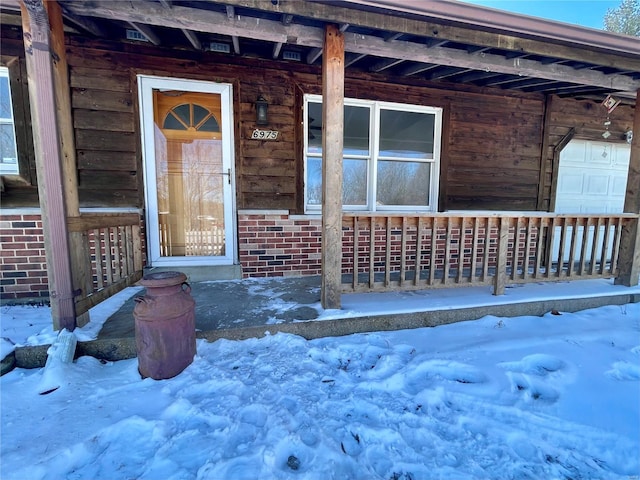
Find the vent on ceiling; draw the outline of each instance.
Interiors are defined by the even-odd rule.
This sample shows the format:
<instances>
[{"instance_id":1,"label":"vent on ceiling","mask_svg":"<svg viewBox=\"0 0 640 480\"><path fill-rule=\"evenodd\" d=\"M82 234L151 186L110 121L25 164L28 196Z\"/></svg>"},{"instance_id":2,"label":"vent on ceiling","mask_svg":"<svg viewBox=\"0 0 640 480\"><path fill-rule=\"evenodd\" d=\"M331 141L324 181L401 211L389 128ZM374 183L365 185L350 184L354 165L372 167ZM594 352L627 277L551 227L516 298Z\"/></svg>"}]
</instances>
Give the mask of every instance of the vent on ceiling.
<instances>
[{"instance_id":1,"label":"vent on ceiling","mask_svg":"<svg viewBox=\"0 0 640 480\"><path fill-rule=\"evenodd\" d=\"M229 44L218 42L210 42L208 50L210 51L222 53L230 53L231 49Z\"/></svg>"},{"instance_id":2,"label":"vent on ceiling","mask_svg":"<svg viewBox=\"0 0 640 480\"><path fill-rule=\"evenodd\" d=\"M301 61L301 55L299 52L287 51L283 51L282 57L284 60Z\"/></svg>"},{"instance_id":3,"label":"vent on ceiling","mask_svg":"<svg viewBox=\"0 0 640 480\"><path fill-rule=\"evenodd\" d=\"M147 42L149 41L143 34L136 30L130 29L126 29L126 39L131 40L142 41Z\"/></svg>"}]
</instances>

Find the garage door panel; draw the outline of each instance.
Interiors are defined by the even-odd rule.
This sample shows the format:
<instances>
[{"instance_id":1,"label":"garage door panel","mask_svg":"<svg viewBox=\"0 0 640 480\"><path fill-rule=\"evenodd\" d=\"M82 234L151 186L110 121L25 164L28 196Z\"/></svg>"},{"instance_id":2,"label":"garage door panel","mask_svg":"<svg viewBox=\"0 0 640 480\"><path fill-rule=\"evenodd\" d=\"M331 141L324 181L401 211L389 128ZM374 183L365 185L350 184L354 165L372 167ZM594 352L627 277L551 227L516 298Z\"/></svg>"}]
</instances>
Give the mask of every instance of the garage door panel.
<instances>
[{"instance_id":1,"label":"garage door panel","mask_svg":"<svg viewBox=\"0 0 640 480\"><path fill-rule=\"evenodd\" d=\"M608 194L609 180L608 176L588 174L590 175L586 175L586 181L584 182L585 188L583 193L588 196L592 195L595 196L605 196Z\"/></svg>"},{"instance_id":2,"label":"garage door panel","mask_svg":"<svg viewBox=\"0 0 640 480\"><path fill-rule=\"evenodd\" d=\"M581 194L583 190L584 177L582 173L578 172L579 173L568 173L561 178L559 182L558 188L558 192L562 192L562 194L570 195L571 194Z\"/></svg>"},{"instance_id":3,"label":"garage door panel","mask_svg":"<svg viewBox=\"0 0 640 480\"><path fill-rule=\"evenodd\" d=\"M599 166L604 167L609 166L615 158L612 154L612 150L610 145L599 143L593 142L589 142L588 155L586 159L586 163L591 167L595 167Z\"/></svg>"},{"instance_id":4,"label":"garage door panel","mask_svg":"<svg viewBox=\"0 0 640 480\"><path fill-rule=\"evenodd\" d=\"M616 196L620 196L624 197L626 190L627 179L626 175L622 176L623 175L616 175L611 178L611 186L610 191L611 195Z\"/></svg>"},{"instance_id":5,"label":"garage door panel","mask_svg":"<svg viewBox=\"0 0 640 480\"><path fill-rule=\"evenodd\" d=\"M630 154L630 145L619 143L594 142L583 140L572 140L561 153L557 180L556 207L555 212L560 213L621 213L623 209L626 187Z\"/></svg>"}]
</instances>

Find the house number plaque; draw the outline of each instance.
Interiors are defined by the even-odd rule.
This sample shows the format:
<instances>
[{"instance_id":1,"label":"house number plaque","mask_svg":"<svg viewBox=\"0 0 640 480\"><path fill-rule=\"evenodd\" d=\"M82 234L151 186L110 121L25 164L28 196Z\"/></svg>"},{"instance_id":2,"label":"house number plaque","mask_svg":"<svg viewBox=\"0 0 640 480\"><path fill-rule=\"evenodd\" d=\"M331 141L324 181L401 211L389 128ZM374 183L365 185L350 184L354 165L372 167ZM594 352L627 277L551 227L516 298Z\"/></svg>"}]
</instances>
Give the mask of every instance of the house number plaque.
<instances>
[{"instance_id":1,"label":"house number plaque","mask_svg":"<svg viewBox=\"0 0 640 480\"><path fill-rule=\"evenodd\" d=\"M279 132L280 131L268 130L254 129L252 133L251 139L268 140L277 140Z\"/></svg>"}]
</instances>

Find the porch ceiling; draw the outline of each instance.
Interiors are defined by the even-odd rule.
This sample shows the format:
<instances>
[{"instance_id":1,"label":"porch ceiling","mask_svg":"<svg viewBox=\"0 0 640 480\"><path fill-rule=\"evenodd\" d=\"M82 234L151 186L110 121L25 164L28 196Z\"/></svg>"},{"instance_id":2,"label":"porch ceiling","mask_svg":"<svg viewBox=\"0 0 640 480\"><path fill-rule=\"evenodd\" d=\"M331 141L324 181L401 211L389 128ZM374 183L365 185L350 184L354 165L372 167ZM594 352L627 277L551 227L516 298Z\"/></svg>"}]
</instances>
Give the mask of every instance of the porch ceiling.
<instances>
[{"instance_id":1,"label":"porch ceiling","mask_svg":"<svg viewBox=\"0 0 640 480\"><path fill-rule=\"evenodd\" d=\"M205 1L151 0L117 1L61 0L66 24L79 32L98 38L126 41L126 30L138 30L153 44L168 48L212 50L212 43L228 45L229 55L235 55L317 65L321 64L324 28L327 23L337 24L345 36L346 69L428 80L573 97L602 99L610 93L633 105L640 85L640 42L635 38L521 16L445 0L411 3L406 7L397 0L302 1L298 0L227 0ZM10 0L2 8L18 5L16 0Z\"/></svg>"}]
</instances>

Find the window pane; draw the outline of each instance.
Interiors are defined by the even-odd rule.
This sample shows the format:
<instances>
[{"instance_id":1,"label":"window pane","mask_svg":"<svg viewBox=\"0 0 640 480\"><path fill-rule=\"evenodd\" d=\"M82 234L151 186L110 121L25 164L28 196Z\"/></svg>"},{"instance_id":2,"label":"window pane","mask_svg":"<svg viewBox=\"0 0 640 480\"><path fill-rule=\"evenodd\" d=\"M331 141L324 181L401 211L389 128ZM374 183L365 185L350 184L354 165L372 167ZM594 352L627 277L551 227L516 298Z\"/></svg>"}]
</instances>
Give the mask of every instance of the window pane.
<instances>
[{"instance_id":1,"label":"window pane","mask_svg":"<svg viewBox=\"0 0 640 480\"><path fill-rule=\"evenodd\" d=\"M218 123L215 118L212 116L204 122L199 129L199 131L212 132L220 132L220 128Z\"/></svg>"},{"instance_id":2,"label":"window pane","mask_svg":"<svg viewBox=\"0 0 640 480\"><path fill-rule=\"evenodd\" d=\"M193 126L197 126L205 118L209 115L209 111L201 106L196 104L193 104L193 113L194 117Z\"/></svg>"},{"instance_id":3,"label":"window pane","mask_svg":"<svg viewBox=\"0 0 640 480\"><path fill-rule=\"evenodd\" d=\"M11 108L9 78L0 72L0 118L7 120L12 120L13 116Z\"/></svg>"},{"instance_id":4,"label":"window pane","mask_svg":"<svg viewBox=\"0 0 640 480\"><path fill-rule=\"evenodd\" d=\"M14 132L12 124L0 124L0 161L4 164L16 164L17 158L15 139Z\"/></svg>"},{"instance_id":5,"label":"window pane","mask_svg":"<svg viewBox=\"0 0 640 480\"><path fill-rule=\"evenodd\" d=\"M343 159L343 205L366 205L367 195L367 160L363 160Z\"/></svg>"},{"instance_id":6,"label":"window pane","mask_svg":"<svg viewBox=\"0 0 640 480\"><path fill-rule=\"evenodd\" d=\"M310 152L321 152L322 144L322 104L308 102L307 120L308 128L307 134L308 136L308 148Z\"/></svg>"},{"instance_id":7,"label":"window pane","mask_svg":"<svg viewBox=\"0 0 640 480\"><path fill-rule=\"evenodd\" d=\"M369 141L370 109L366 107L347 106L344 107L344 153L347 155L369 155ZM309 102L307 110L307 122L308 128L307 135L309 152L320 153L322 148L322 104Z\"/></svg>"},{"instance_id":8,"label":"window pane","mask_svg":"<svg viewBox=\"0 0 640 480\"><path fill-rule=\"evenodd\" d=\"M345 159L343 162L343 198L342 200L344 205L366 205L367 193L367 160L353 160ZM307 205L322 205L322 160L319 158L307 158Z\"/></svg>"},{"instance_id":9,"label":"window pane","mask_svg":"<svg viewBox=\"0 0 640 480\"><path fill-rule=\"evenodd\" d=\"M378 161L377 196L377 205L429 206L430 176L431 163L398 161Z\"/></svg>"},{"instance_id":10,"label":"window pane","mask_svg":"<svg viewBox=\"0 0 640 480\"><path fill-rule=\"evenodd\" d=\"M391 110L380 110L380 155L385 156L411 158L432 159L433 155L434 122L435 116L429 113L410 112Z\"/></svg>"},{"instance_id":11,"label":"window pane","mask_svg":"<svg viewBox=\"0 0 640 480\"><path fill-rule=\"evenodd\" d=\"M185 125L178 120L174 112L169 112L166 117L166 118L162 127L165 129L178 130L186 130Z\"/></svg>"},{"instance_id":12,"label":"window pane","mask_svg":"<svg viewBox=\"0 0 640 480\"><path fill-rule=\"evenodd\" d=\"M367 107L345 106L344 109L344 155L369 155L369 138L370 116L370 109Z\"/></svg>"}]
</instances>

